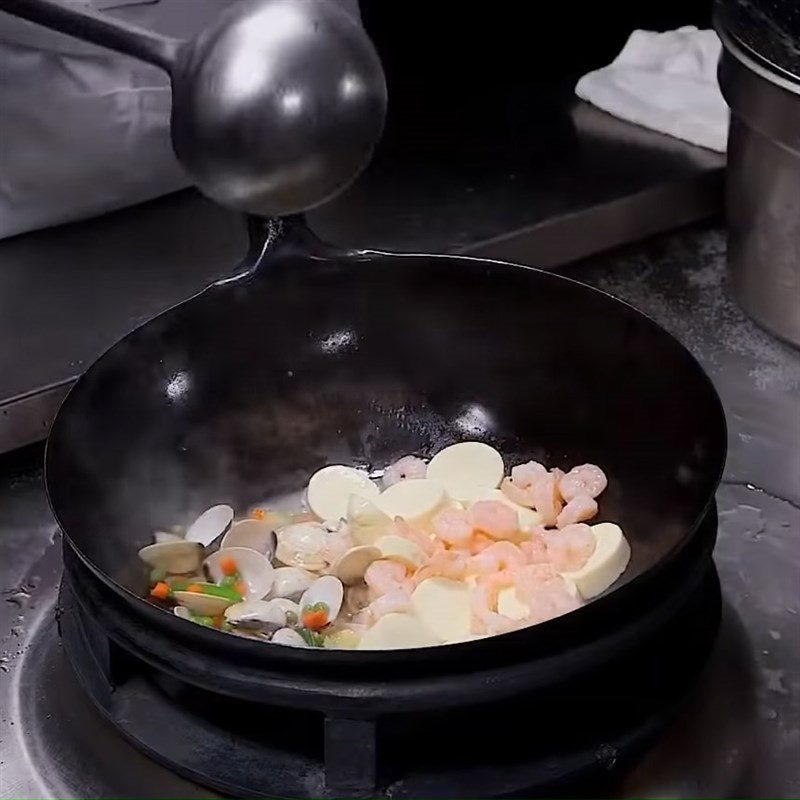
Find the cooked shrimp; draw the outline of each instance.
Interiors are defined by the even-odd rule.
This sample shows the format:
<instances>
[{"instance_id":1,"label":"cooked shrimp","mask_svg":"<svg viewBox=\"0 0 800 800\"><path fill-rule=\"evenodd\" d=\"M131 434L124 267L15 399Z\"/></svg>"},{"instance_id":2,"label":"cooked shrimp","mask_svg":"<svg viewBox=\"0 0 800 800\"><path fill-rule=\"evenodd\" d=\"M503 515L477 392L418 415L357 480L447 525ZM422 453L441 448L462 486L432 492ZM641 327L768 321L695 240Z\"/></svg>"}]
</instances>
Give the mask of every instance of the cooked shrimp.
<instances>
[{"instance_id":1,"label":"cooked shrimp","mask_svg":"<svg viewBox=\"0 0 800 800\"><path fill-rule=\"evenodd\" d=\"M579 494L567 503L559 514L556 520L556 527L563 528L569 525L585 521L593 518L598 513L598 507L597 503L593 498Z\"/></svg>"},{"instance_id":2,"label":"cooked shrimp","mask_svg":"<svg viewBox=\"0 0 800 800\"><path fill-rule=\"evenodd\" d=\"M489 500L476 502L469 508L468 517L472 525L476 530L489 535L496 539L511 539L519 528L519 521L517 513L514 509L499 501Z\"/></svg>"},{"instance_id":3,"label":"cooked shrimp","mask_svg":"<svg viewBox=\"0 0 800 800\"><path fill-rule=\"evenodd\" d=\"M465 549L472 555L476 555L482 552L495 543L495 539L477 531L473 535L467 544Z\"/></svg>"},{"instance_id":4,"label":"cooked shrimp","mask_svg":"<svg viewBox=\"0 0 800 800\"><path fill-rule=\"evenodd\" d=\"M438 577L443 577L455 580L463 580L469 572L469 558L465 553L459 550L447 550L440 548L430 558L428 564L418 569L412 580L416 586L427 578Z\"/></svg>"},{"instance_id":5,"label":"cooked shrimp","mask_svg":"<svg viewBox=\"0 0 800 800\"><path fill-rule=\"evenodd\" d=\"M594 551L596 544L594 534L588 525L580 523L569 525L558 531L546 531L545 538L548 558L553 567L559 572L568 572L581 569L586 563Z\"/></svg>"},{"instance_id":6,"label":"cooked shrimp","mask_svg":"<svg viewBox=\"0 0 800 800\"><path fill-rule=\"evenodd\" d=\"M473 617L472 626L474 633L483 633L491 635L508 632L519 628L523 623L500 614L497 610L498 595L501 589L515 585L516 575L512 572L505 571L482 577L473 591L471 600Z\"/></svg>"},{"instance_id":7,"label":"cooked shrimp","mask_svg":"<svg viewBox=\"0 0 800 800\"><path fill-rule=\"evenodd\" d=\"M404 480L411 479L426 478L427 466L426 462L419 458L414 456L409 455L401 458L385 469L382 478L383 485L387 488Z\"/></svg>"},{"instance_id":8,"label":"cooked shrimp","mask_svg":"<svg viewBox=\"0 0 800 800\"><path fill-rule=\"evenodd\" d=\"M469 570L473 573L484 575L508 570L512 571L526 566L526 558L521 549L508 541L499 541L494 543L480 553L469 559Z\"/></svg>"},{"instance_id":9,"label":"cooked shrimp","mask_svg":"<svg viewBox=\"0 0 800 800\"><path fill-rule=\"evenodd\" d=\"M373 600L376 598L400 588L405 584L407 577L406 567L402 563L385 559L381 559L373 562L369 565L364 575L364 580L370 591L370 596Z\"/></svg>"},{"instance_id":10,"label":"cooked shrimp","mask_svg":"<svg viewBox=\"0 0 800 800\"><path fill-rule=\"evenodd\" d=\"M467 544L473 533L473 526L466 511L459 509L446 509L435 516L433 520L433 531L443 541L454 546L463 546Z\"/></svg>"},{"instance_id":11,"label":"cooked shrimp","mask_svg":"<svg viewBox=\"0 0 800 800\"><path fill-rule=\"evenodd\" d=\"M526 624L535 624L546 621L574 610L582 605L579 597L569 589L567 582L546 565L537 565L518 572L515 584L518 599L530 609L529 614L525 621Z\"/></svg>"},{"instance_id":12,"label":"cooked shrimp","mask_svg":"<svg viewBox=\"0 0 800 800\"><path fill-rule=\"evenodd\" d=\"M547 469L540 463L533 461L512 467L510 480L519 488L525 489L531 486L534 482L537 476L547 474Z\"/></svg>"},{"instance_id":13,"label":"cooked shrimp","mask_svg":"<svg viewBox=\"0 0 800 800\"><path fill-rule=\"evenodd\" d=\"M563 504L557 488L556 477L553 473L548 473L537 476L530 490L534 501L534 507L542 517L543 524L547 527L555 525Z\"/></svg>"},{"instance_id":14,"label":"cooked shrimp","mask_svg":"<svg viewBox=\"0 0 800 800\"><path fill-rule=\"evenodd\" d=\"M544 529L537 527L537 530L531 531L529 539L520 543L519 548L527 560L528 564L539 564L548 563L547 550L543 536Z\"/></svg>"},{"instance_id":15,"label":"cooked shrimp","mask_svg":"<svg viewBox=\"0 0 800 800\"><path fill-rule=\"evenodd\" d=\"M396 588L384 594L377 598L353 618L356 624L370 625L386 614L406 612L409 608L411 600L411 592L406 588Z\"/></svg>"},{"instance_id":16,"label":"cooked shrimp","mask_svg":"<svg viewBox=\"0 0 800 800\"><path fill-rule=\"evenodd\" d=\"M394 532L399 535L415 543L422 549L425 554L429 556L435 551L437 543L427 532L419 530L410 525L404 518L397 516L394 520Z\"/></svg>"},{"instance_id":17,"label":"cooked shrimp","mask_svg":"<svg viewBox=\"0 0 800 800\"><path fill-rule=\"evenodd\" d=\"M517 504L529 508L533 508L534 504L533 492L531 486L524 488L519 487L510 477L505 477L501 483L500 489L508 499Z\"/></svg>"},{"instance_id":18,"label":"cooked shrimp","mask_svg":"<svg viewBox=\"0 0 800 800\"><path fill-rule=\"evenodd\" d=\"M593 499L600 495L607 486L607 479L605 474L598 466L591 464L586 464L572 468L559 482L559 491L562 498L568 502L579 496L587 496Z\"/></svg>"}]
</instances>

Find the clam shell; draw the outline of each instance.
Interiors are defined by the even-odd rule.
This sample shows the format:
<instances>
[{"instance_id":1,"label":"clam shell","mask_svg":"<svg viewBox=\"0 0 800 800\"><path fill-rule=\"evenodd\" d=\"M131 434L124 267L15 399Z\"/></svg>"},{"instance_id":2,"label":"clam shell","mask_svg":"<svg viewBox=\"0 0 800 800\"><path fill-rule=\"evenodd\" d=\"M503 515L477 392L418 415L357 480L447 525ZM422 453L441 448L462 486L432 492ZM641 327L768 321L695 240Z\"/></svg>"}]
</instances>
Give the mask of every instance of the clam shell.
<instances>
[{"instance_id":1,"label":"clam shell","mask_svg":"<svg viewBox=\"0 0 800 800\"><path fill-rule=\"evenodd\" d=\"M183 537L176 533L160 531L156 531L154 534L154 542L158 544L162 543L177 542L183 541Z\"/></svg>"},{"instance_id":2,"label":"clam shell","mask_svg":"<svg viewBox=\"0 0 800 800\"><path fill-rule=\"evenodd\" d=\"M290 628L282 628L274 633L271 639L272 643L295 647L304 648L309 646L298 632Z\"/></svg>"},{"instance_id":3,"label":"clam shell","mask_svg":"<svg viewBox=\"0 0 800 800\"><path fill-rule=\"evenodd\" d=\"M185 537L186 541L197 542L206 547L212 544L230 525L234 516L233 510L229 505L215 505L202 513L188 529Z\"/></svg>"},{"instance_id":4,"label":"clam shell","mask_svg":"<svg viewBox=\"0 0 800 800\"><path fill-rule=\"evenodd\" d=\"M286 598L297 601L316 579L316 575L305 570L295 567L281 567L274 569L273 574L274 578L270 598Z\"/></svg>"},{"instance_id":5,"label":"clam shell","mask_svg":"<svg viewBox=\"0 0 800 800\"><path fill-rule=\"evenodd\" d=\"M244 547L252 549L264 555L271 560L275 553L276 543L276 535L271 525L262 521L251 519L233 524L223 538L221 544L222 549L234 547Z\"/></svg>"},{"instance_id":6,"label":"clam shell","mask_svg":"<svg viewBox=\"0 0 800 800\"><path fill-rule=\"evenodd\" d=\"M273 582L274 568L268 559L260 553L249 548L241 547L229 547L222 550L218 550L206 558L204 565L212 579L218 583L225 577L221 564L222 559L233 558L236 563L238 571L248 588L247 600L259 600L265 597L272 587Z\"/></svg>"},{"instance_id":7,"label":"clam shell","mask_svg":"<svg viewBox=\"0 0 800 800\"><path fill-rule=\"evenodd\" d=\"M324 556L328 533L324 526L313 522L291 524L277 533L276 557L283 564L317 572L327 565Z\"/></svg>"},{"instance_id":8,"label":"clam shell","mask_svg":"<svg viewBox=\"0 0 800 800\"><path fill-rule=\"evenodd\" d=\"M287 598L274 598L268 601L271 605L281 609L286 615L293 614L299 621L300 613L300 607L298 603Z\"/></svg>"},{"instance_id":9,"label":"clam shell","mask_svg":"<svg viewBox=\"0 0 800 800\"><path fill-rule=\"evenodd\" d=\"M182 619L191 620L191 612L186 606L176 605L173 609L174 615Z\"/></svg>"},{"instance_id":10,"label":"clam shell","mask_svg":"<svg viewBox=\"0 0 800 800\"><path fill-rule=\"evenodd\" d=\"M372 562L383 557L381 551L378 547L368 545L359 545L349 549L331 565L330 574L338 578L346 586L356 585L362 581L366 570Z\"/></svg>"},{"instance_id":11,"label":"clam shell","mask_svg":"<svg viewBox=\"0 0 800 800\"><path fill-rule=\"evenodd\" d=\"M230 623L239 627L261 630L276 630L286 625L286 612L273 601L251 600L229 606L225 611L225 617Z\"/></svg>"},{"instance_id":12,"label":"clam shell","mask_svg":"<svg viewBox=\"0 0 800 800\"><path fill-rule=\"evenodd\" d=\"M139 557L152 568L161 569L173 574L194 572L202 563L203 549L200 543L181 541L163 542L149 545L139 550Z\"/></svg>"},{"instance_id":13,"label":"clam shell","mask_svg":"<svg viewBox=\"0 0 800 800\"><path fill-rule=\"evenodd\" d=\"M340 612L344 597L344 588L342 583L336 576L328 575L317 579L302 596L299 603L301 611L306 607L321 602L326 604L329 610L328 617L330 622L334 621Z\"/></svg>"},{"instance_id":14,"label":"clam shell","mask_svg":"<svg viewBox=\"0 0 800 800\"><path fill-rule=\"evenodd\" d=\"M173 597L178 604L197 614L208 616L215 616L224 612L227 608L235 603L235 601L214 595L207 595L199 592L177 591L173 593Z\"/></svg>"}]
</instances>

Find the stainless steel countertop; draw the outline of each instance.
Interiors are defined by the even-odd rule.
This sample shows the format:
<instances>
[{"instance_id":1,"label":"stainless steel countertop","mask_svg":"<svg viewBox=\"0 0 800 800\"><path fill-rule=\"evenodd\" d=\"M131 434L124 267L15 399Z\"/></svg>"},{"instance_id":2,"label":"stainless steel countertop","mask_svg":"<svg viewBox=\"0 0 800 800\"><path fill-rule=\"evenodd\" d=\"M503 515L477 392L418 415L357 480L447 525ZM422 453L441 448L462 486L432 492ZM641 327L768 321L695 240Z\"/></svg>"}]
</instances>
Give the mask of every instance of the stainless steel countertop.
<instances>
[{"instance_id":1,"label":"stainless steel countertop","mask_svg":"<svg viewBox=\"0 0 800 800\"><path fill-rule=\"evenodd\" d=\"M725 284L724 235L714 227L689 229L570 267L568 274L618 295L650 314L686 344L706 368L721 395L728 416L730 449L725 477L718 493L720 532L715 558L722 582L725 604L722 632L709 666L674 726L620 789L621 796L646 797L800 796L800 472L800 355L751 324L730 299ZM138 754L102 721L78 689L58 647L54 631L55 588L60 567L56 529L44 498L38 448L0 459L0 585L6 597L0 604L0 797L196 797L210 794L177 778Z\"/></svg>"}]
</instances>

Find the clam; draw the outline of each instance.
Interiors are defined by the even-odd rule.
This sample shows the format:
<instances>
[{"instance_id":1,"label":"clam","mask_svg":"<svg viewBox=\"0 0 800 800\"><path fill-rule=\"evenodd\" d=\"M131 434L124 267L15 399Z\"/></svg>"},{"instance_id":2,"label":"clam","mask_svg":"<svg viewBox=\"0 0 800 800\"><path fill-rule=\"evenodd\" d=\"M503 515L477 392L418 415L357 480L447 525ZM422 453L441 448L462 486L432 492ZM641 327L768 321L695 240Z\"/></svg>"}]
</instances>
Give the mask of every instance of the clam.
<instances>
[{"instance_id":1,"label":"clam","mask_svg":"<svg viewBox=\"0 0 800 800\"><path fill-rule=\"evenodd\" d=\"M274 598L268 601L273 606L279 608L287 615L287 621L291 621L290 618L293 614L295 620L299 620L300 614L300 607L298 603L287 598Z\"/></svg>"},{"instance_id":2,"label":"clam","mask_svg":"<svg viewBox=\"0 0 800 800\"><path fill-rule=\"evenodd\" d=\"M314 574L297 567L280 567L274 569L273 575L274 579L270 594L270 598L284 598L297 601L316 579Z\"/></svg>"},{"instance_id":3,"label":"clam","mask_svg":"<svg viewBox=\"0 0 800 800\"><path fill-rule=\"evenodd\" d=\"M267 522L254 519L249 519L233 524L222 539L221 548L244 547L252 549L264 555L271 560L275 553L276 543L276 535L271 525Z\"/></svg>"},{"instance_id":4,"label":"clam","mask_svg":"<svg viewBox=\"0 0 800 800\"><path fill-rule=\"evenodd\" d=\"M172 532L156 531L154 534L154 540L156 544L183 541L183 536Z\"/></svg>"},{"instance_id":5,"label":"clam","mask_svg":"<svg viewBox=\"0 0 800 800\"><path fill-rule=\"evenodd\" d=\"M224 612L227 620L234 626L262 631L273 631L286 626L287 622L286 613L275 601L251 600L230 605Z\"/></svg>"},{"instance_id":6,"label":"clam","mask_svg":"<svg viewBox=\"0 0 800 800\"><path fill-rule=\"evenodd\" d=\"M175 591L172 596L177 603L195 614L206 616L216 616L223 613L228 607L237 602L235 600L217 595L207 594L201 592L179 591Z\"/></svg>"},{"instance_id":7,"label":"clam","mask_svg":"<svg viewBox=\"0 0 800 800\"><path fill-rule=\"evenodd\" d=\"M299 603L301 611L301 617L308 609L320 604L324 604L328 623L333 622L340 612L344 597L344 588L342 582L336 577L332 575L327 575L317 579L302 596Z\"/></svg>"},{"instance_id":8,"label":"clam","mask_svg":"<svg viewBox=\"0 0 800 800\"><path fill-rule=\"evenodd\" d=\"M213 581L220 583L226 576L223 566L223 561L231 558L235 562L237 570L247 587L247 600L259 600L265 597L272 587L273 582L274 568L268 559L260 553L249 548L241 547L229 547L222 550L218 550L206 558L204 566Z\"/></svg>"},{"instance_id":9,"label":"clam","mask_svg":"<svg viewBox=\"0 0 800 800\"><path fill-rule=\"evenodd\" d=\"M294 647L305 648L309 646L299 633L295 630L291 628L282 628L273 634L271 641L277 644L285 645Z\"/></svg>"},{"instance_id":10,"label":"clam","mask_svg":"<svg viewBox=\"0 0 800 800\"><path fill-rule=\"evenodd\" d=\"M327 542L328 532L324 526L318 523L307 522L289 525L277 533L277 545L275 554L278 560L288 566L298 567L315 572L321 570L327 565L323 554Z\"/></svg>"},{"instance_id":11,"label":"clam","mask_svg":"<svg viewBox=\"0 0 800 800\"><path fill-rule=\"evenodd\" d=\"M216 505L203 512L188 529L185 539L190 542L198 542L206 548L225 532L232 522L234 514L233 509L227 505Z\"/></svg>"},{"instance_id":12,"label":"clam","mask_svg":"<svg viewBox=\"0 0 800 800\"><path fill-rule=\"evenodd\" d=\"M365 571L373 561L382 558L382 552L378 547L367 545L359 545L349 549L336 560L330 567L330 574L338 578L345 586L351 586L360 583L363 579Z\"/></svg>"},{"instance_id":13,"label":"clam","mask_svg":"<svg viewBox=\"0 0 800 800\"><path fill-rule=\"evenodd\" d=\"M174 615L182 619L191 620L191 612L186 606L176 605L173 609Z\"/></svg>"},{"instance_id":14,"label":"clam","mask_svg":"<svg viewBox=\"0 0 800 800\"><path fill-rule=\"evenodd\" d=\"M139 550L139 557L152 568L159 569L172 574L193 572L200 566L203 556L203 548L199 543L180 540L156 543L146 546Z\"/></svg>"}]
</instances>

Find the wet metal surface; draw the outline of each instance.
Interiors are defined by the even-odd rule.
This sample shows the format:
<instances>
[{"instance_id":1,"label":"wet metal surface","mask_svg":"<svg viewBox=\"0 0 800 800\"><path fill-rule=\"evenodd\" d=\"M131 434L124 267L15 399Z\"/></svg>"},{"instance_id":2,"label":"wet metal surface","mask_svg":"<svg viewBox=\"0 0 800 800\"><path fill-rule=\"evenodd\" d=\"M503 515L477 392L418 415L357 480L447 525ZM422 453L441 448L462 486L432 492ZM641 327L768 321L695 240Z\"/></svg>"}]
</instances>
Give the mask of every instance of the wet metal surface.
<instances>
[{"instance_id":1,"label":"wet metal surface","mask_svg":"<svg viewBox=\"0 0 800 800\"><path fill-rule=\"evenodd\" d=\"M720 532L715 556L725 599L722 633L703 678L681 712L677 722L628 779L619 794L634 797L800 796L800 479L800 355L751 324L730 299L725 282L723 234L714 228L688 230L569 268L568 273L623 298L647 312L681 339L703 364L720 392L728 416L730 449L726 474L719 492ZM55 632L55 593L60 567L59 545L41 485L41 449L0 459L0 718L0 797L208 797L211 793L180 780L133 749L97 714L77 685L61 651Z\"/></svg>"}]
</instances>

